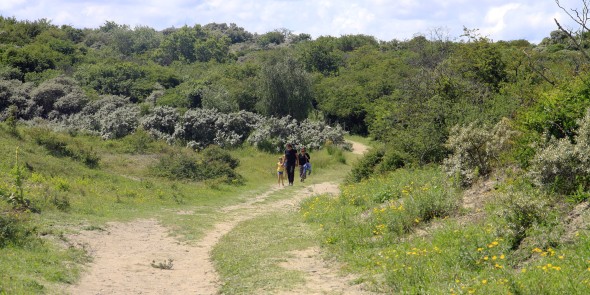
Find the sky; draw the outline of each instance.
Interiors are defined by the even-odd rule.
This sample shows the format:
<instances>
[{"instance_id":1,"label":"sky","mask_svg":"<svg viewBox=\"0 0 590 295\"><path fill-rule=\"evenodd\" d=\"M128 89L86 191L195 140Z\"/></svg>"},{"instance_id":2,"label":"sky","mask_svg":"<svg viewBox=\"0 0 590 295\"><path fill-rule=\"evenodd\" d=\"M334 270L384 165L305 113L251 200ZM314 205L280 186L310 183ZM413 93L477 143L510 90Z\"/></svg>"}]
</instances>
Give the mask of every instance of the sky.
<instances>
[{"instance_id":1,"label":"sky","mask_svg":"<svg viewBox=\"0 0 590 295\"><path fill-rule=\"evenodd\" d=\"M553 0L357 0L149 0L0 0L0 15L28 21L46 19L55 25L68 25L78 28L97 28L109 21L132 27L145 26L160 30L172 27L203 25L210 23L234 23L252 33L262 34L278 29L287 29L296 34L307 33L314 39L320 36L339 36L353 34L371 35L381 41L408 40L420 34L428 38L459 40L464 28L477 31L479 35L495 41L524 39L537 44L557 28L554 18L568 29L577 30L577 26ZM563 8L582 10L585 0L559 0Z\"/></svg>"}]
</instances>

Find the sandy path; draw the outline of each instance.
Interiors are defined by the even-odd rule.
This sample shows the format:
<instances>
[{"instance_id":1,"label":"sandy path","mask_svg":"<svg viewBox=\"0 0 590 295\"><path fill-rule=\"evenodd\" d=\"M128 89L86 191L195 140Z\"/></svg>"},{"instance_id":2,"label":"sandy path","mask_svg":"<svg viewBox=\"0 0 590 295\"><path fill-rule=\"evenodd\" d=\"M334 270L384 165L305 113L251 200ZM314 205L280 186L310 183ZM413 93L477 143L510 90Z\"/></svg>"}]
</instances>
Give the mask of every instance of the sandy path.
<instances>
[{"instance_id":1,"label":"sandy path","mask_svg":"<svg viewBox=\"0 0 590 295\"><path fill-rule=\"evenodd\" d=\"M169 230L153 219L138 220L127 223L109 223L106 231L84 231L77 235L71 236L70 240L82 246L90 252L94 259L86 273L77 285L70 286L66 292L70 294L214 294L218 292L219 279L209 257L210 252L222 236L228 233L241 222L271 212L281 210L296 210L301 200L313 194L328 193L338 193L338 187L333 183L313 184L293 198L272 202L265 202L269 195L278 189L273 189L245 203L225 208L221 210L226 216L225 221L216 224L195 246L180 242L169 235ZM335 291L334 286L341 286L336 294L355 294L359 292L342 293L341 287L348 288L348 281L340 277L321 260L318 249L313 248L294 255L285 263L285 267L304 271L310 275L309 286L302 286L303 293L294 290L287 294L324 294L328 291ZM169 259L173 259L173 269L165 270L152 267L151 262L162 263ZM317 280L319 273L330 280Z\"/></svg>"},{"instance_id":2,"label":"sandy path","mask_svg":"<svg viewBox=\"0 0 590 295\"><path fill-rule=\"evenodd\" d=\"M241 222L274 211L296 210L300 202L307 197L316 194L329 193L338 194L338 186L333 183L321 183L308 186L294 197L271 202L266 199L279 188L276 187L242 204L226 207L221 210L224 215L224 221L214 225L196 245L191 245L181 242L169 235L170 231L153 219L136 220L128 223L109 223L106 231L85 231L69 237L72 242L86 248L94 259L78 284L71 286L65 291L70 294L218 294L219 278L210 260L210 252L220 239ZM341 277L334 268L323 261L317 248L312 248L294 253L281 266L302 271L306 274L307 281L306 285L284 294L363 294L358 286L349 286L350 278ZM172 258L173 264L172 270L164 270L152 267L152 262L163 263ZM188 214L184 210L178 214Z\"/></svg>"},{"instance_id":3,"label":"sandy path","mask_svg":"<svg viewBox=\"0 0 590 295\"><path fill-rule=\"evenodd\" d=\"M363 154L368 151L368 147L358 142L350 141L349 141L352 145L352 153L357 154Z\"/></svg>"}]
</instances>

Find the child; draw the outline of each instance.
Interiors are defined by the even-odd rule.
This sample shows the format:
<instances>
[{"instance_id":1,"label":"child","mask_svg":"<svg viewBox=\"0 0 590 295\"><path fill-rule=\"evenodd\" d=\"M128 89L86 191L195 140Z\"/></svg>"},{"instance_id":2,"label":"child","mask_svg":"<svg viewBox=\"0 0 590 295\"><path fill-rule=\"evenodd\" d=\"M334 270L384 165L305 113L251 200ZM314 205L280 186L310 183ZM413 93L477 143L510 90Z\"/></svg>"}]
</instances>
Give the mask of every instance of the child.
<instances>
[{"instance_id":1,"label":"child","mask_svg":"<svg viewBox=\"0 0 590 295\"><path fill-rule=\"evenodd\" d=\"M283 176L285 169L284 161L283 157L280 157L278 162L277 165L278 183L279 186L284 186L284 180Z\"/></svg>"},{"instance_id":2,"label":"child","mask_svg":"<svg viewBox=\"0 0 590 295\"><path fill-rule=\"evenodd\" d=\"M305 172L309 175L311 175L312 170L311 165L311 164L312 163L308 162L304 164L304 168Z\"/></svg>"}]
</instances>

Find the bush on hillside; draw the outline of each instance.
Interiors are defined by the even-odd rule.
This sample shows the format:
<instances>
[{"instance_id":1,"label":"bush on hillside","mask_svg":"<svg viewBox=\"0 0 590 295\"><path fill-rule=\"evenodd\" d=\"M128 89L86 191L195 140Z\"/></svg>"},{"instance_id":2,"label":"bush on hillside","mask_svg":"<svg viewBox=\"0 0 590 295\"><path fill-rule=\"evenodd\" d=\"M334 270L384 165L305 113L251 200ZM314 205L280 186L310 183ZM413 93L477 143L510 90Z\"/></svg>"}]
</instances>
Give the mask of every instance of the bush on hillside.
<instances>
[{"instance_id":1,"label":"bush on hillside","mask_svg":"<svg viewBox=\"0 0 590 295\"><path fill-rule=\"evenodd\" d=\"M64 116L58 120L54 120L52 126L71 131L83 131L90 134L99 135L106 139L111 139L120 138L132 133L139 126L140 112L140 107L135 104L131 104L127 98L116 96L106 95L95 101L90 102L85 105L80 112Z\"/></svg>"},{"instance_id":2,"label":"bush on hillside","mask_svg":"<svg viewBox=\"0 0 590 295\"><path fill-rule=\"evenodd\" d=\"M34 228L31 228L28 223L23 214L16 213L12 213L0 212L0 249L10 245L17 246L23 246L26 242L34 237L35 232Z\"/></svg>"},{"instance_id":3,"label":"bush on hillside","mask_svg":"<svg viewBox=\"0 0 590 295\"><path fill-rule=\"evenodd\" d=\"M508 119L503 119L492 128L485 126L480 127L473 123L463 127L457 126L452 128L446 144L447 148L451 151L451 155L443 161L443 165L448 175L455 178L461 186L470 186L476 179L490 174L494 165L498 162L500 153L510 146L510 139L514 136L515 132L510 127Z\"/></svg>"},{"instance_id":4,"label":"bush on hillside","mask_svg":"<svg viewBox=\"0 0 590 295\"><path fill-rule=\"evenodd\" d=\"M328 125L322 122L307 120L299 122L288 115L282 118L270 117L262 120L258 126L252 132L247 140L251 144L262 150L270 152L279 152L283 150L286 143L292 143L298 146L305 146L310 150L319 149L329 142L334 145L346 148L347 145L344 139L345 131L338 125L334 127Z\"/></svg>"},{"instance_id":5,"label":"bush on hillside","mask_svg":"<svg viewBox=\"0 0 590 295\"><path fill-rule=\"evenodd\" d=\"M13 106L17 108L17 119L30 119L41 115L41 110L30 97L30 93L34 86L30 83L23 83L17 80L0 80L0 120L3 121L10 115L8 112L9 107Z\"/></svg>"},{"instance_id":6,"label":"bush on hillside","mask_svg":"<svg viewBox=\"0 0 590 295\"><path fill-rule=\"evenodd\" d=\"M568 138L557 139L553 138L544 146L539 149L531 162L529 169L529 175L538 186L565 194L571 194L577 191L587 191L590 187L590 109L588 109L585 116L581 119L577 121L579 127L572 141Z\"/></svg>"},{"instance_id":7,"label":"bush on hillside","mask_svg":"<svg viewBox=\"0 0 590 295\"><path fill-rule=\"evenodd\" d=\"M168 178L174 180L184 180L201 181L211 179L223 179L227 182L241 182L241 177L234 169L239 165L239 161L231 156L228 152L218 147L210 146L198 154L187 151L173 154L162 157L158 163L152 166L152 170L155 175Z\"/></svg>"},{"instance_id":8,"label":"bush on hillside","mask_svg":"<svg viewBox=\"0 0 590 295\"><path fill-rule=\"evenodd\" d=\"M33 140L39 145L44 147L53 155L59 157L68 157L80 162L89 167L93 168L99 166L100 158L95 151L76 140L67 136L52 132L44 128L33 128L28 131Z\"/></svg>"},{"instance_id":9,"label":"bush on hillside","mask_svg":"<svg viewBox=\"0 0 590 295\"><path fill-rule=\"evenodd\" d=\"M180 116L177 110L170 107L164 106L154 108L152 112L144 117L140 120L140 124L145 131L149 132L153 136L159 139L163 139L167 140L171 139L173 134L175 130L175 126L179 120Z\"/></svg>"},{"instance_id":10,"label":"bush on hillside","mask_svg":"<svg viewBox=\"0 0 590 295\"><path fill-rule=\"evenodd\" d=\"M216 123L219 113L219 112L213 109L190 109L182 116L180 122L176 125L174 134L173 135L174 139L189 143L193 146L201 149L213 143L216 136Z\"/></svg>"},{"instance_id":11,"label":"bush on hillside","mask_svg":"<svg viewBox=\"0 0 590 295\"><path fill-rule=\"evenodd\" d=\"M351 170L346 178L346 182L351 183L357 183L368 178L375 173L375 168L382 160L385 154L385 149L373 149L365 154L363 158L358 161Z\"/></svg>"},{"instance_id":12,"label":"bush on hillside","mask_svg":"<svg viewBox=\"0 0 590 295\"><path fill-rule=\"evenodd\" d=\"M30 95L35 104L41 108L41 112L43 116L48 116L55 109L55 105L57 101L74 92L81 94L83 93L75 80L62 76L61 76L56 78L45 81L32 91ZM54 112L53 116L55 116Z\"/></svg>"}]
</instances>

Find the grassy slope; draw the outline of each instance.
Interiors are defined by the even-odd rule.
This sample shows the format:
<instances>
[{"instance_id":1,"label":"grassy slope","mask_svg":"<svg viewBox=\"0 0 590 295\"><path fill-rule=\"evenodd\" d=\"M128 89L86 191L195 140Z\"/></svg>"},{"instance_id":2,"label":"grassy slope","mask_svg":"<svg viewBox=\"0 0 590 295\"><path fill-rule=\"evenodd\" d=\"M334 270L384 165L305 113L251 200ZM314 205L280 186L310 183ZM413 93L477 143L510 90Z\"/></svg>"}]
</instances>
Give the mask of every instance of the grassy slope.
<instances>
[{"instance_id":1,"label":"grassy slope","mask_svg":"<svg viewBox=\"0 0 590 295\"><path fill-rule=\"evenodd\" d=\"M6 191L14 190L14 176L10 172L15 162L16 150L19 146L19 157L24 176L24 195L41 213L22 213L10 217L25 221L17 225L21 227L34 228L34 234L18 245L9 245L0 249L0 293L53 293L55 283L72 283L78 278L81 264L87 261L85 254L68 246L65 234L82 229L100 229L108 221L155 217L165 224L175 229L184 239L195 240L219 218L218 209L224 206L239 203L268 189L276 182L275 165L277 155L262 153L250 148L239 149L231 152L241 163L237 170L245 179L244 185L233 186L214 181L206 181L202 183L171 181L151 176L146 170L161 155L174 152L174 148L161 143L144 143L132 137L116 141L103 141L94 137L77 136L74 140L85 147L90 148L101 157L99 168L90 168L68 157L55 157L31 139L29 129L19 129L19 138L9 134L4 126L0 124L0 186ZM329 156L317 158L314 172L318 175L339 165ZM3 200L0 204L0 212L9 212L10 206ZM181 210L192 210L196 214L186 215L175 214ZM142 153L129 153L140 146Z\"/></svg>"},{"instance_id":2,"label":"grassy slope","mask_svg":"<svg viewBox=\"0 0 590 295\"><path fill-rule=\"evenodd\" d=\"M435 294L587 294L590 290L590 213L585 202L572 211L572 204L543 194L525 185L510 182L498 183L494 187L466 192L443 191L447 181L436 167L416 170L400 170L384 177L345 187L339 198L313 198L304 203L301 212L310 224L321 225L321 243L325 250L347 265L350 271L361 273L364 279L377 290L387 293ZM467 208L449 206L454 202L458 205L468 201L472 203ZM434 217L427 212L438 212Z\"/></svg>"}]
</instances>

